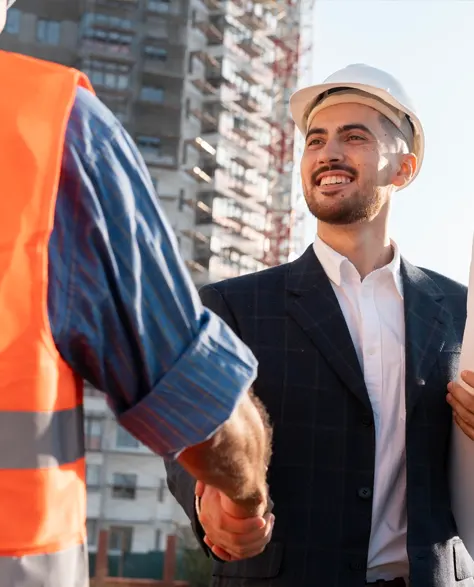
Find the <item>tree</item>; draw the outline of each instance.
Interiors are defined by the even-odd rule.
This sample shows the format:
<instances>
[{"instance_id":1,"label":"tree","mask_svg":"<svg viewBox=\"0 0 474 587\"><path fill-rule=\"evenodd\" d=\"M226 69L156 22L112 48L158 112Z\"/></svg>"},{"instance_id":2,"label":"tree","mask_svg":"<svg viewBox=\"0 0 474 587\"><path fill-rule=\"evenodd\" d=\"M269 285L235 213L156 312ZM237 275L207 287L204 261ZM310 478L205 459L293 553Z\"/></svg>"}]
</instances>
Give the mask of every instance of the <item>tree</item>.
<instances>
[{"instance_id":1,"label":"tree","mask_svg":"<svg viewBox=\"0 0 474 587\"><path fill-rule=\"evenodd\" d=\"M190 527L184 526L179 526L176 533L178 538L178 542L180 554L182 574L184 580L189 581L191 587L208 587L210 583L212 562L211 558L206 556L199 545Z\"/></svg>"}]
</instances>

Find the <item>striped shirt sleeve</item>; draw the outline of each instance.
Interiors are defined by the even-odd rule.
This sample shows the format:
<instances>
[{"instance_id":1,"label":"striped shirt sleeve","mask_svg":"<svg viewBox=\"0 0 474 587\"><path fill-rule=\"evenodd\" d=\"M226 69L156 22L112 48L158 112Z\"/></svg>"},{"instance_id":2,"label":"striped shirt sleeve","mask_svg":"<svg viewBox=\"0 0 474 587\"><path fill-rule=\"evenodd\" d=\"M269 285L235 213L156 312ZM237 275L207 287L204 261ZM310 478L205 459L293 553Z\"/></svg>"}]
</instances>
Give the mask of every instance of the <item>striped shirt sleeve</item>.
<instances>
[{"instance_id":1,"label":"striped shirt sleeve","mask_svg":"<svg viewBox=\"0 0 474 587\"><path fill-rule=\"evenodd\" d=\"M80 89L68 124L53 231L49 249L49 312L54 340L63 358L80 376L105 393L120 423L143 443L162 456L172 458L186 448L209 438L228 418L242 392L250 387L256 375L256 360L252 353L216 315L204 308L179 254L174 236L158 204L148 171L135 145L121 125L97 98Z\"/></svg>"}]
</instances>

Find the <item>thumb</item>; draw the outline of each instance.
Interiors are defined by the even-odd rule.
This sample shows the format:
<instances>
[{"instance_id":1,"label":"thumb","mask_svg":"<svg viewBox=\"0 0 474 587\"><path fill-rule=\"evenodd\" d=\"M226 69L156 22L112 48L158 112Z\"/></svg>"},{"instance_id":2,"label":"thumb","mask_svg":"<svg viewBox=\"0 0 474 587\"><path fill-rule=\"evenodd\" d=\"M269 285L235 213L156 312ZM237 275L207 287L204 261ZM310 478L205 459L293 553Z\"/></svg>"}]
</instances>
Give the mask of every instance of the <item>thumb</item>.
<instances>
[{"instance_id":1,"label":"thumb","mask_svg":"<svg viewBox=\"0 0 474 587\"><path fill-rule=\"evenodd\" d=\"M222 510L227 514L235 518L245 519L252 518L261 518L263 523L262 528L265 524L263 519L263 515L265 514L265 505L263 504L257 508L253 507L250 509L242 505L237 504L224 494L220 491L220 499Z\"/></svg>"}]
</instances>

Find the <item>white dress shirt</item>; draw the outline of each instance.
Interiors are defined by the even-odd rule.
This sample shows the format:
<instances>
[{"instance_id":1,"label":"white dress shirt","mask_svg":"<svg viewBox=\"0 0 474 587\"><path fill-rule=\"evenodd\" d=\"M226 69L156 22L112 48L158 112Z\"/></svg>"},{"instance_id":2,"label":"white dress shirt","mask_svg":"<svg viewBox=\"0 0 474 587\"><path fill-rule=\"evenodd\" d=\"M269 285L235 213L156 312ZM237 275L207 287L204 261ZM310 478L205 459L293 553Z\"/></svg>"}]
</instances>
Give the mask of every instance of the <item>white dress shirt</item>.
<instances>
[{"instance_id":1,"label":"white dress shirt","mask_svg":"<svg viewBox=\"0 0 474 587\"><path fill-rule=\"evenodd\" d=\"M331 283L345 319L363 372L374 415L376 440L375 461L375 474L372 509L372 523L368 557L367 582L408 576L408 560L406 546L407 518L406 514L405 385L405 325L403 299L403 287L400 272L400 254L397 246L393 242L394 256L390 264L372 272L362 282L358 272L352 263L316 237L314 250Z\"/></svg>"}]
</instances>

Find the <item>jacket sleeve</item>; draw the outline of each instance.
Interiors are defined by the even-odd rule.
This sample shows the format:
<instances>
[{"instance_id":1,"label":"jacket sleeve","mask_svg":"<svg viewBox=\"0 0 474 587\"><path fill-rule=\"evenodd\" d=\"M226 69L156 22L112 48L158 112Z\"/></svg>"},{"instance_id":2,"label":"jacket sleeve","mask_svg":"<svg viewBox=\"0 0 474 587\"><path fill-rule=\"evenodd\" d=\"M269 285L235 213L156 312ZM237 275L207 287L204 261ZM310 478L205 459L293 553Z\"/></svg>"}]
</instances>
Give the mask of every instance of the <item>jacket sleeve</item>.
<instances>
[{"instance_id":1,"label":"jacket sleeve","mask_svg":"<svg viewBox=\"0 0 474 587\"><path fill-rule=\"evenodd\" d=\"M207 555L219 560L210 551L203 541L204 535L203 529L199 522L195 507L195 495L194 493L196 480L180 466L177 461L165 461L165 465L167 474L167 481L169 490L184 510L190 521L194 533L199 543ZM202 288L199 292L203 305L210 309L224 320L237 335L239 335L237 323L231 311L222 295L215 286L209 285Z\"/></svg>"}]
</instances>

